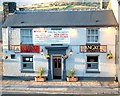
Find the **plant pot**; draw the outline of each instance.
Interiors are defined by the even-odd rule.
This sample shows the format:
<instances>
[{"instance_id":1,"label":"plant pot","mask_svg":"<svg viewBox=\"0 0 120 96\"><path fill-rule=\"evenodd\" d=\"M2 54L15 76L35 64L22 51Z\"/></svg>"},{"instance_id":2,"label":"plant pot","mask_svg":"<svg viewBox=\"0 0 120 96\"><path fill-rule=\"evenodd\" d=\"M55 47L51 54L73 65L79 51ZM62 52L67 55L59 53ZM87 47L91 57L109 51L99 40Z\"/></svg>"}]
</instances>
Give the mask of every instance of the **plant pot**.
<instances>
[{"instance_id":1,"label":"plant pot","mask_svg":"<svg viewBox=\"0 0 120 96\"><path fill-rule=\"evenodd\" d=\"M46 81L46 77L37 77L39 76L35 77L35 81L38 82L42 82Z\"/></svg>"},{"instance_id":2,"label":"plant pot","mask_svg":"<svg viewBox=\"0 0 120 96\"><path fill-rule=\"evenodd\" d=\"M67 77L67 81L70 82L74 82L78 81L78 78L76 77Z\"/></svg>"},{"instance_id":3,"label":"plant pot","mask_svg":"<svg viewBox=\"0 0 120 96\"><path fill-rule=\"evenodd\" d=\"M8 59L8 56L4 56L4 59Z\"/></svg>"},{"instance_id":4,"label":"plant pot","mask_svg":"<svg viewBox=\"0 0 120 96\"><path fill-rule=\"evenodd\" d=\"M48 55L46 55L46 59L50 59L50 56Z\"/></svg>"}]
</instances>

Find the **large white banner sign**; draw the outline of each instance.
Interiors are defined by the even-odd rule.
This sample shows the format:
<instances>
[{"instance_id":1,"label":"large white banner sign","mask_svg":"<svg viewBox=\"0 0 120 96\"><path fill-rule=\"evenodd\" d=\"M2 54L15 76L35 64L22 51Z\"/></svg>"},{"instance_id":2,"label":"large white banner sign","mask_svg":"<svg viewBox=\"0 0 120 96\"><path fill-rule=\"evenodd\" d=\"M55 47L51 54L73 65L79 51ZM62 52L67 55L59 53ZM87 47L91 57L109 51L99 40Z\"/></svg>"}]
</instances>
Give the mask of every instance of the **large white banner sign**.
<instances>
[{"instance_id":1,"label":"large white banner sign","mask_svg":"<svg viewBox=\"0 0 120 96\"><path fill-rule=\"evenodd\" d=\"M70 42L70 37L69 30L68 29L56 30L47 29L35 28L37 29L33 29L33 44L36 45L52 44L69 44Z\"/></svg>"}]
</instances>

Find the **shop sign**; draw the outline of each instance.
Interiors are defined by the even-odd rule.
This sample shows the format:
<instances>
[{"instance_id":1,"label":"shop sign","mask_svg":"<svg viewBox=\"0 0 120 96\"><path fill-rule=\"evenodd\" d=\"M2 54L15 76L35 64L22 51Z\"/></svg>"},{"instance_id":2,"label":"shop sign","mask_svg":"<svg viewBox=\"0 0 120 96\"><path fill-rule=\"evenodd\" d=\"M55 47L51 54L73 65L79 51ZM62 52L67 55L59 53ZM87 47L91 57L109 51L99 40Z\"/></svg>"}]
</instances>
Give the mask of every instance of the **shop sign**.
<instances>
[{"instance_id":1,"label":"shop sign","mask_svg":"<svg viewBox=\"0 0 120 96\"><path fill-rule=\"evenodd\" d=\"M23 53L39 53L40 51L40 46L38 46L26 45L25 46L23 45L21 46L20 47L20 52Z\"/></svg>"},{"instance_id":2,"label":"shop sign","mask_svg":"<svg viewBox=\"0 0 120 96\"><path fill-rule=\"evenodd\" d=\"M80 52L84 53L85 52L93 52L106 53L107 51L107 45L81 45L80 48Z\"/></svg>"},{"instance_id":3,"label":"shop sign","mask_svg":"<svg viewBox=\"0 0 120 96\"><path fill-rule=\"evenodd\" d=\"M11 50L12 49L14 48L14 52L17 52L15 53L20 52L20 46L19 45L17 46L16 44L15 46L11 46Z\"/></svg>"},{"instance_id":4,"label":"shop sign","mask_svg":"<svg viewBox=\"0 0 120 96\"><path fill-rule=\"evenodd\" d=\"M33 29L33 44L36 45L52 44L69 44L70 42L70 37L69 30L67 29L58 30L44 29L37 28Z\"/></svg>"}]
</instances>

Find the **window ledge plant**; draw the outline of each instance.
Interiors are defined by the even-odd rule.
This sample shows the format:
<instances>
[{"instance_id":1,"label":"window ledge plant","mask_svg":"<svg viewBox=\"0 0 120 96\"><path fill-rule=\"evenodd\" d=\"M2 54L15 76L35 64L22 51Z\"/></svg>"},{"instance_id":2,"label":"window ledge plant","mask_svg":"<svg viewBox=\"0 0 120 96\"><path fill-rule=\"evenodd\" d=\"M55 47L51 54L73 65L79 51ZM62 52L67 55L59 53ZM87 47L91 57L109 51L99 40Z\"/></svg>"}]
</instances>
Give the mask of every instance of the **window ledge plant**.
<instances>
[{"instance_id":1,"label":"window ledge plant","mask_svg":"<svg viewBox=\"0 0 120 96\"><path fill-rule=\"evenodd\" d=\"M45 71L44 69L40 67L37 72L38 74L39 75L35 77L35 81L38 82L42 82L46 81L46 77L43 77L43 75Z\"/></svg>"},{"instance_id":2,"label":"window ledge plant","mask_svg":"<svg viewBox=\"0 0 120 96\"><path fill-rule=\"evenodd\" d=\"M75 82L78 81L78 77L75 76L75 70L73 68L69 70L67 78L67 81L71 82Z\"/></svg>"},{"instance_id":3,"label":"window ledge plant","mask_svg":"<svg viewBox=\"0 0 120 96\"><path fill-rule=\"evenodd\" d=\"M46 59L50 59L50 55L47 54L46 57Z\"/></svg>"}]
</instances>

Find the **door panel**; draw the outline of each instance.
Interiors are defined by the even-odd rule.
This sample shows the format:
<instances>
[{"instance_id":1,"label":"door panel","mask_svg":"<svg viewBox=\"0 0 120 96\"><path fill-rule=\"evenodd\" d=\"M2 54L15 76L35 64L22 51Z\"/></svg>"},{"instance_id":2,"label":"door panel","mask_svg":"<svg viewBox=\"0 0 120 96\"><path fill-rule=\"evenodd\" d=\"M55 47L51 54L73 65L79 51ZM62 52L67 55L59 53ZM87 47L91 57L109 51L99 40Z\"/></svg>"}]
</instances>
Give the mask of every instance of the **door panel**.
<instances>
[{"instance_id":1,"label":"door panel","mask_svg":"<svg viewBox=\"0 0 120 96\"><path fill-rule=\"evenodd\" d=\"M61 56L53 56L53 79L61 79Z\"/></svg>"}]
</instances>

